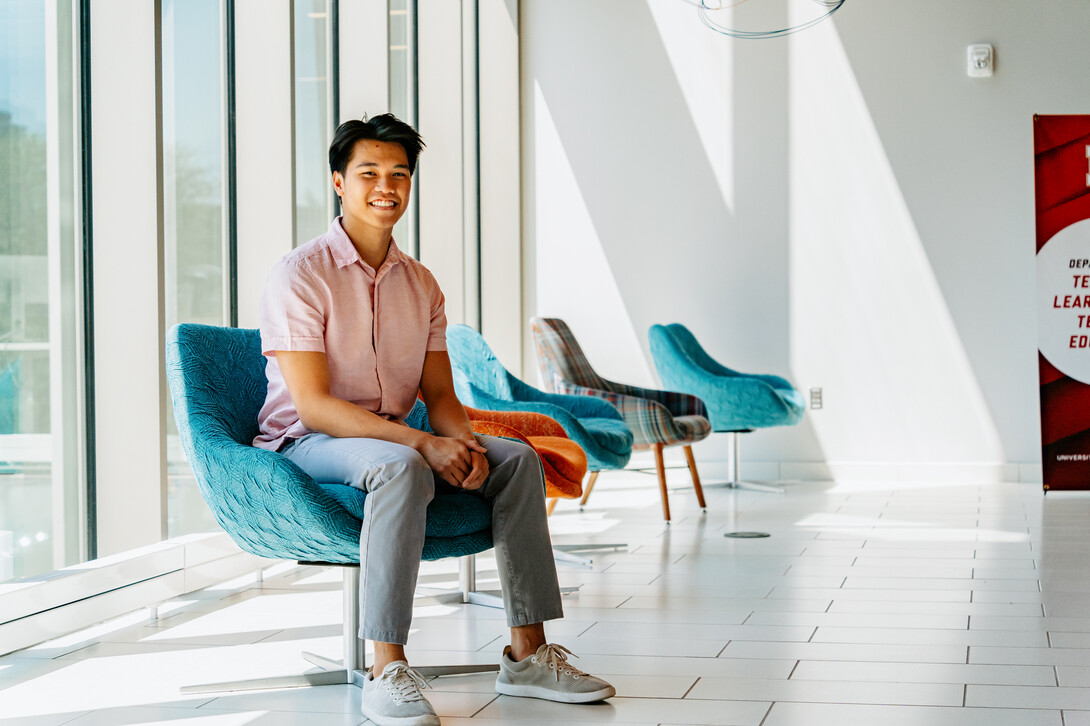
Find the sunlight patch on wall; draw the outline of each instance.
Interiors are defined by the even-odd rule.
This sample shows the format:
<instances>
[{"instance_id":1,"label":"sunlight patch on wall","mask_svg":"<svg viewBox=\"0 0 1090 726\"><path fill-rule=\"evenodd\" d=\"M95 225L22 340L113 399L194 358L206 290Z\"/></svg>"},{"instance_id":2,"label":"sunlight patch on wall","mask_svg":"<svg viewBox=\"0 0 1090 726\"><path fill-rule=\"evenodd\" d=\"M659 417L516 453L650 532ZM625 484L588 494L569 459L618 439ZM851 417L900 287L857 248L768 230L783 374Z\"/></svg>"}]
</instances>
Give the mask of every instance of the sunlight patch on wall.
<instances>
[{"instance_id":1,"label":"sunlight patch on wall","mask_svg":"<svg viewBox=\"0 0 1090 726\"><path fill-rule=\"evenodd\" d=\"M535 171L534 192L536 256L536 316L562 318L568 323L591 363L602 376L636 384L649 384L654 380L642 352L638 338L554 122L539 84L534 82Z\"/></svg>"},{"instance_id":2,"label":"sunlight patch on wall","mask_svg":"<svg viewBox=\"0 0 1090 726\"><path fill-rule=\"evenodd\" d=\"M1004 460L1000 439L895 176L833 23L826 23L792 37L790 45L790 215L791 362L797 378L824 387L825 409L809 417L829 461L956 462L995 462Z\"/></svg>"},{"instance_id":3,"label":"sunlight patch on wall","mask_svg":"<svg viewBox=\"0 0 1090 726\"><path fill-rule=\"evenodd\" d=\"M731 41L707 29L699 20L696 14L677 0L648 0L648 5L673 70L726 206L734 211L734 67ZM724 9L720 14L732 14L734 9ZM655 108L648 108L647 113L655 114Z\"/></svg>"}]
</instances>

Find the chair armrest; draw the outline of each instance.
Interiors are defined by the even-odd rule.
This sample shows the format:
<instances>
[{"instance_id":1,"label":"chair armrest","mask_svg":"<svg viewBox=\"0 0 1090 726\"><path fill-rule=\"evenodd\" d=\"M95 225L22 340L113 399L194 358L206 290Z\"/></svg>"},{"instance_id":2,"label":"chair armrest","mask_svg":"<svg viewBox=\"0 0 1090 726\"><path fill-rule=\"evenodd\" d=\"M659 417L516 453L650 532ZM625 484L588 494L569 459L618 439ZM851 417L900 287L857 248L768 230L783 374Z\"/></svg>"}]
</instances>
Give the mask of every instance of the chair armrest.
<instances>
[{"instance_id":1,"label":"chair armrest","mask_svg":"<svg viewBox=\"0 0 1090 726\"><path fill-rule=\"evenodd\" d=\"M663 404L649 398L584 387L561 381L556 386L564 393L597 397L608 402L619 411L624 422L633 432L636 446L644 446L657 443L668 444L685 440L685 436L676 427L671 413ZM699 402L695 397L688 397Z\"/></svg>"},{"instance_id":2,"label":"chair armrest","mask_svg":"<svg viewBox=\"0 0 1090 726\"><path fill-rule=\"evenodd\" d=\"M582 425L575 416L566 409L552 403L540 402L512 401L492 396L471 385L472 400L468 402L475 408L487 411L512 412L529 412L538 413L548 417L560 425L569 438L574 438L572 432L584 430ZM620 415L613 407L603 403L610 411L609 418L620 419ZM566 398L576 398L570 396Z\"/></svg>"},{"instance_id":3,"label":"chair armrest","mask_svg":"<svg viewBox=\"0 0 1090 726\"><path fill-rule=\"evenodd\" d=\"M701 374L716 376L726 379L744 378L762 381L773 388L794 390L794 386L786 379L777 375L765 374L752 374L733 370L709 358L705 363L707 367L702 366L690 360L686 359L687 364L680 367L692 367Z\"/></svg>"},{"instance_id":4,"label":"chair armrest","mask_svg":"<svg viewBox=\"0 0 1090 726\"><path fill-rule=\"evenodd\" d=\"M512 378L512 390L518 399L535 403L545 403L565 409L577 418L604 418L622 420L619 412L612 406L598 398L580 395L570 395L559 393L549 393L541 391L517 379Z\"/></svg>"},{"instance_id":5,"label":"chair armrest","mask_svg":"<svg viewBox=\"0 0 1090 726\"><path fill-rule=\"evenodd\" d=\"M767 374L744 374L749 378L759 380L769 385L773 388L779 390L796 390L792 384L787 380L779 376Z\"/></svg>"},{"instance_id":6,"label":"chair armrest","mask_svg":"<svg viewBox=\"0 0 1090 726\"><path fill-rule=\"evenodd\" d=\"M533 436L546 436L568 438L564 429L557 421L541 413L532 411L494 410L483 410L466 407L467 414L474 425L485 422L499 424L514 430L526 437Z\"/></svg>"},{"instance_id":7,"label":"chair armrest","mask_svg":"<svg viewBox=\"0 0 1090 726\"><path fill-rule=\"evenodd\" d=\"M471 417L471 425L475 434L485 435L516 440L520 441L533 448L527 437L520 431L503 423L481 419L475 419Z\"/></svg>"},{"instance_id":8,"label":"chair armrest","mask_svg":"<svg viewBox=\"0 0 1090 726\"><path fill-rule=\"evenodd\" d=\"M673 416L684 416L691 415L707 417L707 410L705 404L699 397L684 393L644 388L602 379L611 387L609 388L619 394L651 400L663 405Z\"/></svg>"},{"instance_id":9,"label":"chair armrest","mask_svg":"<svg viewBox=\"0 0 1090 726\"><path fill-rule=\"evenodd\" d=\"M740 430L792 424L797 423L802 417L804 408L794 390L780 392L761 379L749 377L736 377L726 378L709 376L689 381L687 388L699 396L706 402L717 430Z\"/></svg>"}]
</instances>

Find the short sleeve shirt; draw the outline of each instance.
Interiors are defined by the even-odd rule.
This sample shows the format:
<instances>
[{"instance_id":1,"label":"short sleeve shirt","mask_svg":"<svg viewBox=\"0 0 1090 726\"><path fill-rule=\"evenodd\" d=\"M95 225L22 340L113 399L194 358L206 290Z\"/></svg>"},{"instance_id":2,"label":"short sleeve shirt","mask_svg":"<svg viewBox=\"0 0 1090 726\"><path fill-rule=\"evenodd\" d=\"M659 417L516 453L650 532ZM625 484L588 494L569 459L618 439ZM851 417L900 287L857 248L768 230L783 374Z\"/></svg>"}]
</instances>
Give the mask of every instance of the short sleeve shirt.
<instances>
[{"instance_id":1,"label":"short sleeve shirt","mask_svg":"<svg viewBox=\"0 0 1090 726\"><path fill-rule=\"evenodd\" d=\"M268 392L259 414L259 434L253 442L255 446L276 451L288 440L312 433L303 427L276 360L275 351L312 351L325 353L330 373L332 395L358 405L390 420L403 421L416 401L426 352L446 350L444 297L432 273L420 263L400 251L392 240L385 260L377 271L365 263L337 219L326 233L287 254L272 270L260 303L259 315L262 350L267 359Z\"/></svg>"}]
</instances>

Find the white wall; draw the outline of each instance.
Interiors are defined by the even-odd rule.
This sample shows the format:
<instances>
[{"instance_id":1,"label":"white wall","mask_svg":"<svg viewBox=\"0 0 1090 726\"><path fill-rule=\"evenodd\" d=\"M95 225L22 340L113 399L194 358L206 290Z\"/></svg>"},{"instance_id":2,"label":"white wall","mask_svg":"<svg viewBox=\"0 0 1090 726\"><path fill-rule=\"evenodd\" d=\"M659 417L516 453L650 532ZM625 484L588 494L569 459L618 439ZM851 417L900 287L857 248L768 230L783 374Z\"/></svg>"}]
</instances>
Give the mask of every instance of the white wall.
<instances>
[{"instance_id":1,"label":"white wall","mask_svg":"<svg viewBox=\"0 0 1090 726\"><path fill-rule=\"evenodd\" d=\"M1032 114L1090 112L1090 61L1079 36L1090 23L1090 4L1075 0L1030 5L1012 0L968 0L958 3L849 0L833 20L786 39L742 42L714 34L679 0L594 0L522 0L522 60L524 205L525 312L566 318L596 367L606 376L648 385L656 381L646 342L647 327L656 322L684 322L712 354L736 369L786 374L799 388L823 387L826 408L809 412L801 427L757 432L746 437L746 462L829 462L835 471L857 470L879 475L923 474L929 465L971 465L999 476L1032 476L1034 467L1001 466L1039 462L1033 257ZM965 77L965 46L980 41L996 45L996 75L988 80ZM764 19L771 28L790 12L782 0L763 0ZM703 461L725 457L725 442L714 436L696 450ZM535 380L533 352L527 347L527 376Z\"/></svg>"}]
</instances>

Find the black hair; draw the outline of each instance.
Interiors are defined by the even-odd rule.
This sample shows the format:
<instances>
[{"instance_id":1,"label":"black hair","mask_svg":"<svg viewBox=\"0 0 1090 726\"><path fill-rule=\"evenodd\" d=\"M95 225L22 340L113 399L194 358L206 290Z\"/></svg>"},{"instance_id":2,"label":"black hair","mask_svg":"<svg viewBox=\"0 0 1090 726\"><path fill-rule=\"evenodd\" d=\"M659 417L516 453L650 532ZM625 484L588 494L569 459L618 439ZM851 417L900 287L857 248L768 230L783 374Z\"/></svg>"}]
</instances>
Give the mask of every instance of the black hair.
<instances>
[{"instance_id":1,"label":"black hair","mask_svg":"<svg viewBox=\"0 0 1090 726\"><path fill-rule=\"evenodd\" d=\"M329 157L330 171L344 174L357 142L363 140L372 140L399 144L404 148L408 161L410 176L414 172L418 157L425 144L416 130L391 114L387 113L364 120L350 120L343 123L337 128L329 149Z\"/></svg>"}]
</instances>

